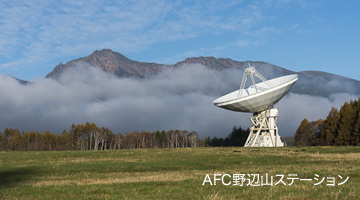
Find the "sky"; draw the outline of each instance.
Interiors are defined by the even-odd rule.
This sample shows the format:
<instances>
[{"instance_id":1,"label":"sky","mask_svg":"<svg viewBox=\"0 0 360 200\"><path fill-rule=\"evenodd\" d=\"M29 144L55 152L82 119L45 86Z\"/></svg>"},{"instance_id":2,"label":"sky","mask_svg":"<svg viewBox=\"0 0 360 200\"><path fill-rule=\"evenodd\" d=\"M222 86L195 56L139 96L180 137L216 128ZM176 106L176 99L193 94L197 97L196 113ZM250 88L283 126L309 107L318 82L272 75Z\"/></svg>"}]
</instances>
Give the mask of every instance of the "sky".
<instances>
[{"instance_id":1,"label":"sky","mask_svg":"<svg viewBox=\"0 0 360 200\"><path fill-rule=\"evenodd\" d=\"M65 63L73 59L86 56L97 50L108 48L120 53L133 60L169 64L174 64L189 57L206 56L229 58L240 61L265 61L295 71L315 70L328 72L360 80L359 65L358 59L360 50L360 12L358 12L360 1L354 0L314 0L310 1L296 0L212 1L88 1L55 1L31 0L25 1L5 0L0 2L0 74L8 74L24 80L34 80L45 76L60 62Z\"/></svg>"}]
</instances>

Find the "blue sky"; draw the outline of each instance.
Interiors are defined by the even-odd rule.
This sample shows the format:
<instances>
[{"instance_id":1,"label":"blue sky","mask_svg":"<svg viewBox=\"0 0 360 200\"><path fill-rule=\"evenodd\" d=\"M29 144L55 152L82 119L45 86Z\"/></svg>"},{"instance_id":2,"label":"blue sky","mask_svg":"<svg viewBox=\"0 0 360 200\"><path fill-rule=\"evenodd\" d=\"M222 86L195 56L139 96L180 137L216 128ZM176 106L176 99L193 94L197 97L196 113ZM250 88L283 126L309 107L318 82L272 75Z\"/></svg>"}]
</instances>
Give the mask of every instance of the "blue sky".
<instances>
[{"instance_id":1,"label":"blue sky","mask_svg":"<svg viewBox=\"0 0 360 200\"><path fill-rule=\"evenodd\" d=\"M240 61L265 61L294 71L315 70L337 74L359 80L360 29L359 14L360 1L352 0L304 1L298 0L230 1L84 1L42 1L9 1L0 1L0 74L9 74L28 81L38 77L43 77L59 63L86 56L96 50L108 48L121 53L133 60L169 64L173 64L188 57L209 56L228 58Z\"/></svg>"}]
</instances>

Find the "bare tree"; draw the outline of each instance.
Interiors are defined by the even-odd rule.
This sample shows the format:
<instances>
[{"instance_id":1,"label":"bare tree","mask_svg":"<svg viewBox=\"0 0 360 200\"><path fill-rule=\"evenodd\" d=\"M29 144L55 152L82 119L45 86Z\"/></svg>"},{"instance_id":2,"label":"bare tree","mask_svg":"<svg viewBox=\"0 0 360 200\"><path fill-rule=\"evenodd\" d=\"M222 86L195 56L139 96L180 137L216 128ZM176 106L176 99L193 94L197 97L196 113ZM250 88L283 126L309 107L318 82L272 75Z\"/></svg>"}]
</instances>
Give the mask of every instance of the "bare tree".
<instances>
[{"instance_id":1,"label":"bare tree","mask_svg":"<svg viewBox=\"0 0 360 200\"><path fill-rule=\"evenodd\" d=\"M198 136L197 132L193 131L192 131L188 134L188 138L190 145L190 147L197 147L198 142L199 138L198 140Z\"/></svg>"},{"instance_id":2,"label":"bare tree","mask_svg":"<svg viewBox=\"0 0 360 200\"><path fill-rule=\"evenodd\" d=\"M123 149L124 147L123 143L124 139L124 137L121 133L117 133L119 134L115 135L115 139L114 144L115 142L114 147L114 149Z\"/></svg>"},{"instance_id":3,"label":"bare tree","mask_svg":"<svg viewBox=\"0 0 360 200\"><path fill-rule=\"evenodd\" d=\"M98 129L94 129L93 128L92 133L94 140L94 149L92 150L99 150L99 146L102 140L102 131L101 131Z\"/></svg>"}]
</instances>

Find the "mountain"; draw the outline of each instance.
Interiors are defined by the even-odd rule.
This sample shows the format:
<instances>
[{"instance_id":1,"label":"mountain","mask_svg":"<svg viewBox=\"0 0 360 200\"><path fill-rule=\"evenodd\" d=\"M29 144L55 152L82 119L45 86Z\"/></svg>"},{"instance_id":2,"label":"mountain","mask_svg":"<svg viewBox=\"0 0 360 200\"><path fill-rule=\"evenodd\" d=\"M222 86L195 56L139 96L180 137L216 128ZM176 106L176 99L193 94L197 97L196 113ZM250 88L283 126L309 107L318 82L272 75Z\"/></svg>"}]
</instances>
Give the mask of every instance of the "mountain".
<instances>
[{"instance_id":1,"label":"mountain","mask_svg":"<svg viewBox=\"0 0 360 200\"><path fill-rule=\"evenodd\" d=\"M109 49L104 49L100 51L97 50L88 56L67 62L65 65L61 63L56 66L51 72L47 74L46 78L51 78L58 79L62 72L66 69L76 65L76 64L81 62L89 64L98 67L107 72L115 75L121 77L146 77L155 73L159 72L168 66L160 64L134 61L127 58L121 54L113 51Z\"/></svg>"},{"instance_id":2,"label":"mountain","mask_svg":"<svg viewBox=\"0 0 360 200\"><path fill-rule=\"evenodd\" d=\"M145 78L156 74L167 68L178 68L185 64L199 64L203 65L209 69L218 70L223 70L231 68L238 68L242 70L248 67L248 63L255 67L258 71L268 79L296 73L299 75L299 80L292 89L292 92L301 94L305 94L318 96L329 97L335 93L346 93L360 95L360 81L332 74L324 72L314 71L309 71L295 72L269 63L257 61L237 61L227 58L203 57L195 57L186 59L173 65L169 65L134 61L121 54L108 49L104 49L99 51L97 50L88 56L67 62L65 65L60 63L45 77L50 78L58 79L63 71L68 68L74 66L78 63L85 63L100 68L106 72L113 74L120 77L128 77ZM239 84L241 80L242 74L239 74Z\"/></svg>"},{"instance_id":3,"label":"mountain","mask_svg":"<svg viewBox=\"0 0 360 200\"><path fill-rule=\"evenodd\" d=\"M22 85L32 84L31 83L31 82L16 78L17 77L10 76L13 78L17 81Z\"/></svg>"},{"instance_id":4,"label":"mountain","mask_svg":"<svg viewBox=\"0 0 360 200\"><path fill-rule=\"evenodd\" d=\"M23 85L27 85L33 83L31 82L20 79L17 78L10 75L4 74L0 74L1 77L3 78L12 79L16 80L19 84Z\"/></svg>"},{"instance_id":5,"label":"mountain","mask_svg":"<svg viewBox=\"0 0 360 200\"><path fill-rule=\"evenodd\" d=\"M292 92L297 93L313 95L329 97L331 94L338 93L347 93L356 95L360 96L360 81L341 76L324 72L318 71L301 71L303 72L298 72L299 80L292 90Z\"/></svg>"}]
</instances>

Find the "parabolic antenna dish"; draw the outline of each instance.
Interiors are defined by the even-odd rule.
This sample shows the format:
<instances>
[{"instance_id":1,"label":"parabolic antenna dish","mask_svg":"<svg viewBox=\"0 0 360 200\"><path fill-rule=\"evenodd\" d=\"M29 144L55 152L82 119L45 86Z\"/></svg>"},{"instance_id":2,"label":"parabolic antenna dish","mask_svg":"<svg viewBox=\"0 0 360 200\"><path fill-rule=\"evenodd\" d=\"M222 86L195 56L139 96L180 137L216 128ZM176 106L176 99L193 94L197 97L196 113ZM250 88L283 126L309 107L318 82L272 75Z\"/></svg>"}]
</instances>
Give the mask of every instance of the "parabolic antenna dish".
<instances>
[{"instance_id":1,"label":"parabolic antenna dish","mask_svg":"<svg viewBox=\"0 0 360 200\"><path fill-rule=\"evenodd\" d=\"M275 78L270 80L268 80L252 85L246 89L240 89L219 98L214 101L214 105L225 109L234 111L241 112L257 113L265 110L271 107L277 103L291 88L298 79L298 75L296 74Z\"/></svg>"},{"instance_id":2,"label":"parabolic antenna dish","mask_svg":"<svg viewBox=\"0 0 360 200\"><path fill-rule=\"evenodd\" d=\"M278 110L274 106L292 87L298 79L298 74L289 75L267 80L255 70L255 68L248 63L249 67L244 70L243 78L241 82L240 89L219 98L214 101L214 105L232 111L253 113L253 117L250 118L252 125L250 132L246 141L243 147L280 147L285 145L280 138L276 124L278 114ZM248 75L252 82L251 86L245 89L246 82ZM254 75L263 81L262 82L255 84Z\"/></svg>"}]
</instances>

